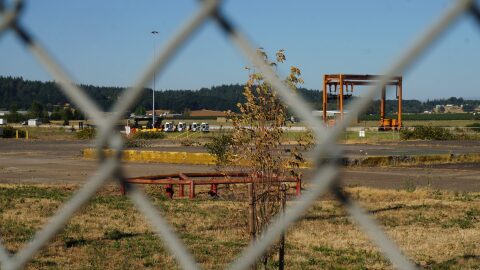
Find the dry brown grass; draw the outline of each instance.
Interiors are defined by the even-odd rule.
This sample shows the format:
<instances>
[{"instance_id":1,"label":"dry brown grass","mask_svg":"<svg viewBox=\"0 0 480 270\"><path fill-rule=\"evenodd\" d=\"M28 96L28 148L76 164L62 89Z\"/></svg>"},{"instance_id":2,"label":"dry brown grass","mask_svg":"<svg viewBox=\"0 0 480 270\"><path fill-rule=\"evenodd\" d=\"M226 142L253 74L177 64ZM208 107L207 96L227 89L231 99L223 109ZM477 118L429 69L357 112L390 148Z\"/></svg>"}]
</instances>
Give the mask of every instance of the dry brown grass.
<instances>
[{"instance_id":1,"label":"dry brown grass","mask_svg":"<svg viewBox=\"0 0 480 270\"><path fill-rule=\"evenodd\" d=\"M428 269L474 269L480 265L480 193L458 193L410 187L400 190L383 190L357 187L346 190L374 215L385 230L415 262ZM85 209L75 215L62 232L28 264L28 269L130 269L135 268L170 269L176 267L176 263L153 233L148 224L126 197L120 196L116 187L112 186L103 189ZM327 197L318 201L312 209L288 232L286 257L287 269L387 269L392 268L378 250L355 225L336 201ZM176 199L171 201L164 198L160 187L148 187L146 190L158 208L174 226L177 232L202 266L208 269L222 269L248 244L246 229L246 204L241 201L212 200L203 195L194 201ZM19 250L73 192L77 186L12 185L2 184L0 188L0 238L11 252Z\"/></svg>"},{"instance_id":2,"label":"dry brown grass","mask_svg":"<svg viewBox=\"0 0 480 270\"><path fill-rule=\"evenodd\" d=\"M71 140L76 139L75 134L75 132L70 132L62 127L22 127L18 129L29 131L28 132L29 134L29 139L52 140Z\"/></svg>"}]
</instances>

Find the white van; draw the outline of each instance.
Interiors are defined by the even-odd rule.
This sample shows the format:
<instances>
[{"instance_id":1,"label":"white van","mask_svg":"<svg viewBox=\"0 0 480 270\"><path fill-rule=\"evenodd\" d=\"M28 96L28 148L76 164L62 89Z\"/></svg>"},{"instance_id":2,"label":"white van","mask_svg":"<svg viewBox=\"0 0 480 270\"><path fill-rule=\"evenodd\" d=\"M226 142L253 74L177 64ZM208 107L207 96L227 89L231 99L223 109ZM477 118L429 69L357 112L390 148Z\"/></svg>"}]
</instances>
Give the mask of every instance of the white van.
<instances>
[{"instance_id":1,"label":"white van","mask_svg":"<svg viewBox=\"0 0 480 270\"><path fill-rule=\"evenodd\" d=\"M182 132L186 130L186 126L185 123L181 122L179 122L179 124L177 126L177 130L178 132Z\"/></svg>"},{"instance_id":2,"label":"white van","mask_svg":"<svg viewBox=\"0 0 480 270\"><path fill-rule=\"evenodd\" d=\"M198 123L194 122L193 122L191 126L191 131L193 131L194 132L199 130L199 126Z\"/></svg>"},{"instance_id":3,"label":"white van","mask_svg":"<svg viewBox=\"0 0 480 270\"><path fill-rule=\"evenodd\" d=\"M205 132L209 132L209 124L204 122L202 122L200 126L200 131Z\"/></svg>"},{"instance_id":4,"label":"white van","mask_svg":"<svg viewBox=\"0 0 480 270\"><path fill-rule=\"evenodd\" d=\"M166 132L173 132L173 126L172 122L166 122L164 126L164 127L163 131Z\"/></svg>"}]
</instances>

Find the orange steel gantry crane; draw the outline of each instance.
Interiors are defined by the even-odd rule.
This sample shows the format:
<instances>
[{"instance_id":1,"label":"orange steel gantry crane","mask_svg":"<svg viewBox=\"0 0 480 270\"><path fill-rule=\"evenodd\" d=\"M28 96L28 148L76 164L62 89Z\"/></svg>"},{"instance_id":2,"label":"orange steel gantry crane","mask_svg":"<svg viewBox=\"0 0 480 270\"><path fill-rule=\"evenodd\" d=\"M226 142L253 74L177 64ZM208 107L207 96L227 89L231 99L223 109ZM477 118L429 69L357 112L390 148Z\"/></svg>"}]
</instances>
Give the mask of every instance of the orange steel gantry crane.
<instances>
[{"instance_id":1,"label":"orange steel gantry crane","mask_svg":"<svg viewBox=\"0 0 480 270\"><path fill-rule=\"evenodd\" d=\"M383 75L366 75L344 74L325 74L323 82L323 119L326 124L327 122L327 105L329 100L337 100L338 107L340 112L340 115L343 119L344 109L344 100L349 98L353 95L354 86L363 86L378 83L379 80L383 78ZM390 78L382 89L381 95L380 112L380 117L379 130L383 130L400 129L402 126L402 76L395 76ZM398 104L397 119L389 119L385 118L385 110L386 86L396 86L396 96L398 100Z\"/></svg>"}]
</instances>

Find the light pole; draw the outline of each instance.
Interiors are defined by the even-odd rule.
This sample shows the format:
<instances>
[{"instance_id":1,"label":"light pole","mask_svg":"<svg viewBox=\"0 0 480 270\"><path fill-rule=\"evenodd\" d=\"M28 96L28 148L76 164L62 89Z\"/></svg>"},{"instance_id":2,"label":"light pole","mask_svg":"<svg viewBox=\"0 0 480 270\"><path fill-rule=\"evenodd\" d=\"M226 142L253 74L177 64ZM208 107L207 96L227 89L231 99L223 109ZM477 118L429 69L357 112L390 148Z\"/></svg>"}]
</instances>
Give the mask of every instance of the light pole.
<instances>
[{"instance_id":1,"label":"light pole","mask_svg":"<svg viewBox=\"0 0 480 270\"><path fill-rule=\"evenodd\" d=\"M153 77L153 81L152 98L153 96L152 105L152 128L154 128L155 124L155 87L156 77L156 73L154 73ZM154 31L156 30L150 32L155 37L153 38L154 48L154 59L156 55L156 48L155 35L158 35L158 31Z\"/></svg>"}]
</instances>

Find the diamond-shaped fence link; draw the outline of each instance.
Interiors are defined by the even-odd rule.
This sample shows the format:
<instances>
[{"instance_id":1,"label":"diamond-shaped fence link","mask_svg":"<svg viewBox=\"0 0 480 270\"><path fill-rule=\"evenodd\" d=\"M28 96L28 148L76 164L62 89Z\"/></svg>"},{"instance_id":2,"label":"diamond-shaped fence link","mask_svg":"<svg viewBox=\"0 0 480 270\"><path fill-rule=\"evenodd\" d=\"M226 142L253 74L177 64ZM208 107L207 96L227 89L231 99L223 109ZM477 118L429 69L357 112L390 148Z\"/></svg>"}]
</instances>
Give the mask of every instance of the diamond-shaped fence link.
<instances>
[{"instance_id":1,"label":"diamond-shaped fence link","mask_svg":"<svg viewBox=\"0 0 480 270\"><path fill-rule=\"evenodd\" d=\"M59 84L61 91L99 127L96 139L98 153L102 153L101 149L108 147L115 150L117 154L107 158L101 156L99 169L49 220L25 247L15 254L9 254L0 241L0 269L21 269L59 232L76 212L91 199L98 190L109 180L123 181L120 159L123 144L120 134L114 130L114 125L135 102L140 95L144 86L148 84L153 76L163 71L178 50L199 27L209 18L217 22L219 27L248 60L257 66L288 106L303 120L314 133L317 144L314 157L329 155L331 162L317 165L313 174L310 187L284 214L279 214L262 236L248 246L230 266L229 269L247 269L275 242L278 237L304 214L320 195L331 191L359 226L381 250L397 269L415 269L415 265L403 255L400 249L385 233L370 215L343 192L339 184L340 178L338 165L335 161L341 155L341 149L335 142L341 132L352 120L354 113L348 114L332 129L327 129L311 115L310 106L301 98L293 93L279 78L275 72L258 57L252 44L221 12L219 8L220 0L203 0L198 9L185 23L168 42L163 50L146 69L132 88L126 89L113 107L111 116L106 119L101 109L84 91L77 86L66 72L27 30L19 22L24 1L16 0L9 5L0 0L0 39L6 31L13 31L19 39L30 51ZM367 88L365 96L352 102L348 109L353 112L360 112L365 109L370 99L380 91L389 78L402 73L462 14L472 14L480 25L480 9L473 0L457 0L403 53L393 63L388 69L381 73L386 75L376 84ZM198 269L199 267L191 254L162 215L158 212L147 196L133 186L127 185L127 192L130 198L143 215L147 217L156 233L163 241L166 247L183 269Z\"/></svg>"}]
</instances>

